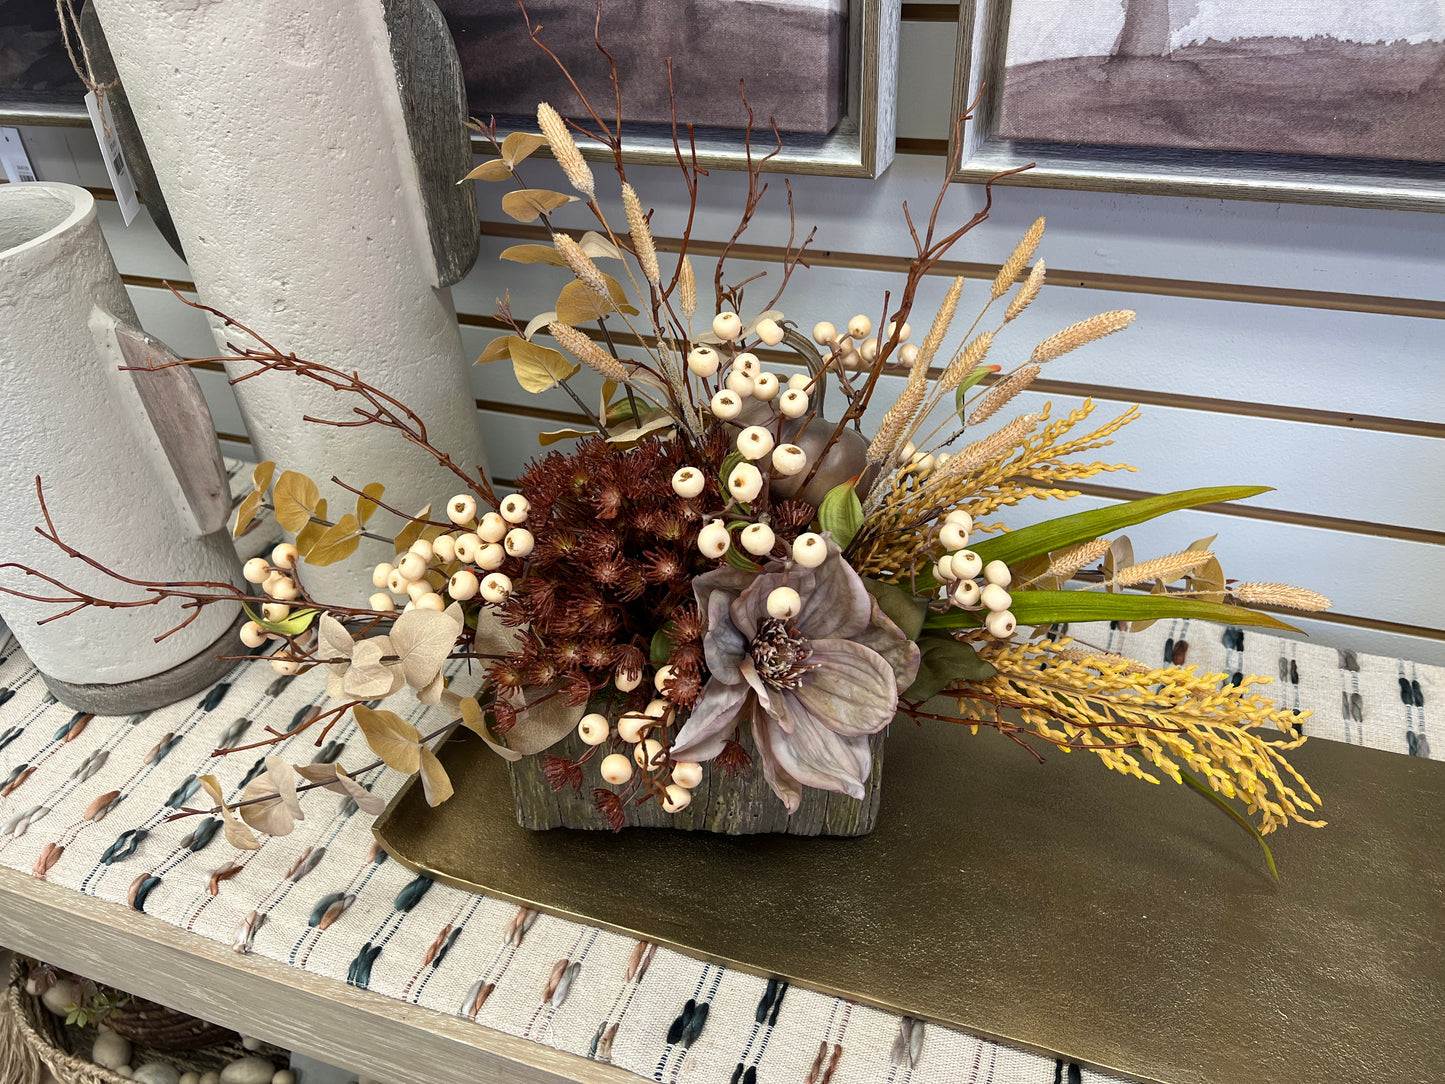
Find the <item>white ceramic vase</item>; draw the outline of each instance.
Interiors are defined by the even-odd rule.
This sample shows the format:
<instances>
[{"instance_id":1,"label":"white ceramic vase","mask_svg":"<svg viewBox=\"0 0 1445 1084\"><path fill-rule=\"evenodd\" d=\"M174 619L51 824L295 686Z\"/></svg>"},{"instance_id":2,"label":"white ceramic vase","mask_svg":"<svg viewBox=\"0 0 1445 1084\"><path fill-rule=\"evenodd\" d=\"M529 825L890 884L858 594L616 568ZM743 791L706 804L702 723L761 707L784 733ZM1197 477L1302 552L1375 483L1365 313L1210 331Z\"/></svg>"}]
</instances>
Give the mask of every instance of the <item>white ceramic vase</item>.
<instances>
[{"instance_id":1,"label":"white ceramic vase","mask_svg":"<svg viewBox=\"0 0 1445 1084\"><path fill-rule=\"evenodd\" d=\"M455 183L470 167L459 64L444 23L430 0L95 0L98 15L202 300L252 328L282 350L361 376L411 407L426 423L429 439L469 472L484 468L482 440L449 286L464 274L476 255L477 227L473 187ZM359 401L295 376L277 375L245 381L234 389L257 456L315 478L332 510L347 510L356 499L327 481L335 475L355 487L379 480L391 499L410 512L464 489L456 477L398 434L375 427L340 429L304 422L303 415L345 420ZM366 561L393 557L382 543L364 542L360 555L338 565L307 570L306 583L317 597L355 603L372 592ZM233 377L252 370L248 363L231 363ZM221 342L239 335L216 327Z\"/></svg>"},{"instance_id":2,"label":"white ceramic vase","mask_svg":"<svg viewBox=\"0 0 1445 1084\"><path fill-rule=\"evenodd\" d=\"M63 541L114 570L143 580L241 582L235 550L225 528L230 496L209 413L194 378L185 367L148 375L123 371L122 339L166 351L134 328L137 320L99 227L93 198L85 189L63 184L29 183L0 186L0 545L0 561L28 566L104 599L128 601L150 597L65 554L34 530L43 523L35 482L40 476L50 514ZM233 665L216 657L241 650L232 629L241 609L235 602L208 606L182 631L155 642L189 615L178 602L126 609L89 609L40 625L67 607L0 594L0 613L60 701L82 709L120 714L160 705L205 687ZM0 585L47 597L64 593L13 568L0 569Z\"/></svg>"}]
</instances>

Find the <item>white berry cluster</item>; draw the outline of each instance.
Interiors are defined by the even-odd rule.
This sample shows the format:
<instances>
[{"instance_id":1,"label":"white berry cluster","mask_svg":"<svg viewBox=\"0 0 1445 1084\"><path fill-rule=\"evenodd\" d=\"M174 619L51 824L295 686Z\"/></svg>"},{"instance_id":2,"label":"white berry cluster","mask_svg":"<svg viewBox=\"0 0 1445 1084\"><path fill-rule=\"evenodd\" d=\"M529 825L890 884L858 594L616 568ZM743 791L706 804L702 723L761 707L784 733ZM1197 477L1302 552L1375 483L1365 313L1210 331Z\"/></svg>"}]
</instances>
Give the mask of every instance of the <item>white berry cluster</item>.
<instances>
[{"instance_id":1,"label":"white berry cluster","mask_svg":"<svg viewBox=\"0 0 1445 1084\"><path fill-rule=\"evenodd\" d=\"M877 336L873 334L873 323L867 315L859 314L851 318L841 329L830 322L820 322L813 327L813 338L815 342L841 355L840 360L844 366L857 369L869 366L876 360L879 343ZM894 323L889 324L883 342L891 340L896 332L902 345L893 360L895 364L912 365L919 353L919 346L907 342L911 336L911 325L905 322L900 331Z\"/></svg>"},{"instance_id":2,"label":"white berry cluster","mask_svg":"<svg viewBox=\"0 0 1445 1084\"><path fill-rule=\"evenodd\" d=\"M750 329L757 342L748 344L741 318L732 311L717 313L712 323L713 332L722 342L722 349L706 344L695 345L687 357L690 372L703 381L704 387L713 392L708 408L718 420L730 421L739 416L747 399L775 404L775 409L786 419L801 417L808 409L811 378L801 374L790 377L785 388L777 375L763 370L759 358L747 346L777 346L786 334L777 319L764 316ZM729 364L726 375L719 375L725 361Z\"/></svg>"},{"instance_id":3,"label":"white berry cluster","mask_svg":"<svg viewBox=\"0 0 1445 1084\"><path fill-rule=\"evenodd\" d=\"M948 598L953 605L969 611L985 609L989 612L983 623L990 634L1000 640L1013 635L1017 622L1010 610L1012 599L1007 589L1013 576L1004 561L994 560L985 564L977 553L967 547L973 524L969 513L956 509L946 515L939 530L938 540L948 552L938 559L933 570L935 579L949 588Z\"/></svg>"},{"instance_id":4,"label":"white berry cluster","mask_svg":"<svg viewBox=\"0 0 1445 1084\"><path fill-rule=\"evenodd\" d=\"M393 563L384 562L374 566L372 584L380 590L369 599L372 610L389 612L395 609L396 599L407 598L403 611L419 608L445 611L448 599L463 603L479 596L487 603L500 604L510 596L513 585L510 577L499 570L507 557L528 557L535 545L534 534L524 526L531 508L526 498L516 494L504 498L497 511L489 511L478 517L476 499L469 494L458 494L447 501L447 517L461 530L438 535L431 540L419 539Z\"/></svg>"},{"instance_id":5,"label":"white berry cluster","mask_svg":"<svg viewBox=\"0 0 1445 1084\"><path fill-rule=\"evenodd\" d=\"M624 713L617 721L615 734L620 741L631 746L631 756L615 751L603 757L599 769L604 782L614 786L624 785L632 778L634 763L645 771L670 770L662 805L668 813L678 813L691 803L691 791L702 781L703 771L701 764L689 761L671 763L665 746L652 733L661 732L673 721L674 707L669 701L660 697L650 701L642 711ZM599 746L612 740L614 733L611 722L604 714L594 712L583 716L576 727L579 735L588 746ZM630 675L619 672L616 676L617 687L622 691L634 689L641 680L641 674ZM671 667L664 665L654 673L654 687L661 694L672 675Z\"/></svg>"},{"instance_id":6,"label":"white berry cluster","mask_svg":"<svg viewBox=\"0 0 1445 1084\"><path fill-rule=\"evenodd\" d=\"M294 574L299 556L298 548L293 543L282 543L273 548L269 559L259 556L250 559L243 565L243 576L248 582L259 585L269 601L262 604L261 611L262 620L273 623L285 620L291 613L291 603L300 597L301 591ZM240 638L248 648L260 647L268 637L280 635L268 631L255 621L246 621L240 631ZM288 659L277 658L271 661L272 668L279 674L287 675L297 673L301 663Z\"/></svg>"}]
</instances>

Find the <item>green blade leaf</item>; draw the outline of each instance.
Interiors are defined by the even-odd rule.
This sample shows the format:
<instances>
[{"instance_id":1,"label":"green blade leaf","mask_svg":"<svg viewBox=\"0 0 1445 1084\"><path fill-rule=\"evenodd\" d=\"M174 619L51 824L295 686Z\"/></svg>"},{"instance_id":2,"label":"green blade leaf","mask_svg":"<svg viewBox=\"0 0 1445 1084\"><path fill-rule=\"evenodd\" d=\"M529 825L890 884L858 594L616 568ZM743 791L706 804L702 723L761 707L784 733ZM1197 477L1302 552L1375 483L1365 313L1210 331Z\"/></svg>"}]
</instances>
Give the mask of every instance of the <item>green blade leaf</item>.
<instances>
[{"instance_id":1,"label":"green blade leaf","mask_svg":"<svg viewBox=\"0 0 1445 1084\"><path fill-rule=\"evenodd\" d=\"M918 597L899 585L889 584L865 577L862 582L866 590L874 597L883 613L896 624L908 639L917 641L922 631L924 620L928 612L928 601Z\"/></svg>"},{"instance_id":2,"label":"green blade leaf","mask_svg":"<svg viewBox=\"0 0 1445 1084\"><path fill-rule=\"evenodd\" d=\"M851 480L833 487L825 496L818 509L817 517L823 531L831 532L833 540L845 550L861 528L864 519L862 505Z\"/></svg>"},{"instance_id":3,"label":"green blade leaf","mask_svg":"<svg viewBox=\"0 0 1445 1084\"><path fill-rule=\"evenodd\" d=\"M1271 851L1264 837L1250 821L1210 787L1181 766L1178 770L1184 783L1196 791L1229 816L1259 843L1271 874L1277 883L1280 879L1278 870Z\"/></svg>"},{"instance_id":4,"label":"green blade leaf","mask_svg":"<svg viewBox=\"0 0 1445 1084\"><path fill-rule=\"evenodd\" d=\"M955 409L958 414L961 423L965 422L966 413L965 408L966 393L986 377L1002 370L1000 365L979 365L964 376L955 392Z\"/></svg>"},{"instance_id":5,"label":"green blade leaf","mask_svg":"<svg viewBox=\"0 0 1445 1084\"><path fill-rule=\"evenodd\" d=\"M1114 594L1077 590L1013 592L1010 610L1020 624L1038 626L1061 622L1101 620L1148 620L1173 617L1209 621L1224 624L1260 626L1288 631L1300 631L1269 614L1243 607L1166 595L1123 593ZM982 625L983 611L973 612L956 609L930 616L924 623L924 628L962 628Z\"/></svg>"},{"instance_id":6,"label":"green blade leaf","mask_svg":"<svg viewBox=\"0 0 1445 1084\"><path fill-rule=\"evenodd\" d=\"M244 601L241 606L249 618L264 629L286 636L297 635L305 631L320 612L320 609L312 608L294 611L286 618L276 622L266 621Z\"/></svg>"},{"instance_id":7,"label":"green blade leaf","mask_svg":"<svg viewBox=\"0 0 1445 1084\"><path fill-rule=\"evenodd\" d=\"M1103 536L1121 528L1137 524L1169 512L1210 503L1242 499L1270 491L1270 486L1223 486L1183 490L1056 518L989 539L971 547L986 562L997 559L1007 564Z\"/></svg>"},{"instance_id":8,"label":"green blade leaf","mask_svg":"<svg viewBox=\"0 0 1445 1084\"><path fill-rule=\"evenodd\" d=\"M669 619L657 629L652 638L650 646L649 661L655 666L660 666L668 661L676 647L675 638L676 624L674 620Z\"/></svg>"}]
</instances>

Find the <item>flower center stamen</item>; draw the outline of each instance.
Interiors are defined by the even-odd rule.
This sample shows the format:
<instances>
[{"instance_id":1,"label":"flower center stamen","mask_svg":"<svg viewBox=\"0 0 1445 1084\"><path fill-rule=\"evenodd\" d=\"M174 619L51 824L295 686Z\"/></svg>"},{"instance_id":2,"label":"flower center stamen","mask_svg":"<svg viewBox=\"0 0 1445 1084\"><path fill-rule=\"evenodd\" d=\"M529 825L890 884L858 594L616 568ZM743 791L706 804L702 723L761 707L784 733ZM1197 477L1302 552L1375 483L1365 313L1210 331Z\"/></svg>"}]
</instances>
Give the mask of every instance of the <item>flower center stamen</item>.
<instances>
[{"instance_id":1,"label":"flower center stamen","mask_svg":"<svg viewBox=\"0 0 1445 1084\"><path fill-rule=\"evenodd\" d=\"M750 653L760 677L771 686L778 688L798 688L806 674L821 664L809 662L812 652L810 643L798 630L795 622L770 618L764 620L750 647Z\"/></svg>"}]
</instances>

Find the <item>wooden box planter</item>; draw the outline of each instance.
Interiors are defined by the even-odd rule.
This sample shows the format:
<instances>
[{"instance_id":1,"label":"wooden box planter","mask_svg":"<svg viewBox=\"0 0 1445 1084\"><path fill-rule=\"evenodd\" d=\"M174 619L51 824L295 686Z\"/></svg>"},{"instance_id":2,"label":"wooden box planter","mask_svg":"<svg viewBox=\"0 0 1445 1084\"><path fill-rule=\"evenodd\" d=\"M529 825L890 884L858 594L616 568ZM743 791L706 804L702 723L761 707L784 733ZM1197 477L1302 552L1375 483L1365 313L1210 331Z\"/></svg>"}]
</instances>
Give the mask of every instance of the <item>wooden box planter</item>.
<instances>
[{"instance_id":1,"label":"wooden box planter","mask_svg":"<svg viewBox=\"0 0 1445 1084\"><path fill-rule=\"evenodd\" d=\"M780 833L792 835L849 837L866 835L874 829L879 807L885 730L871 737L873 764L863 801L843 794L804 788L800 807L791 817L766 782L753 742L743 727L737 736L754 760L748 773L733 778L705 763L705 774L688 807L674 815L666 812L656 800L625 805L625 827L667 828L733 835ZM534 830L560 828L611 830L611 825L595 804L596 772L592 769L580 790L567 786L556 792L544 774L542 761L548 754L578 759L589 749L574 733L540 756L527 757L508 766L519 825Z\"/></svg>"}]
</instances>

